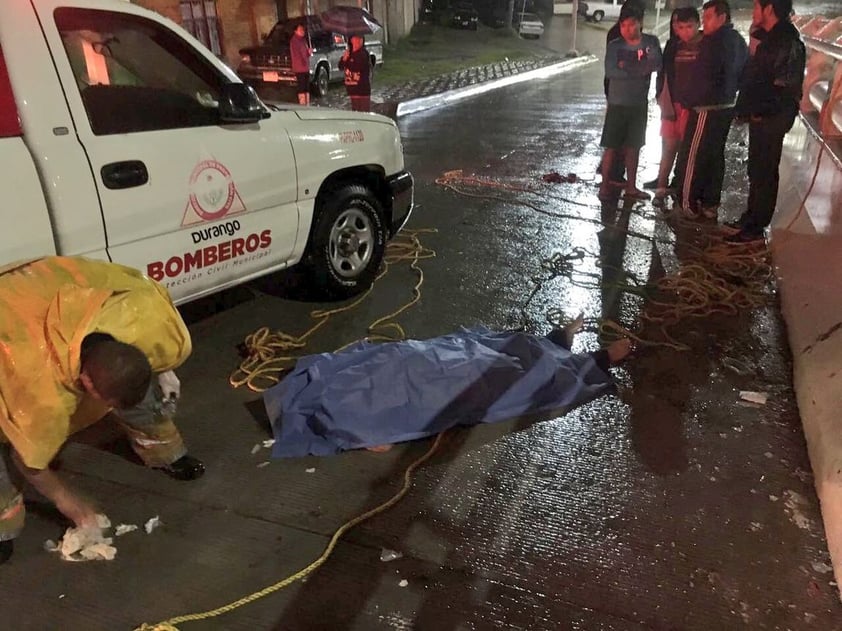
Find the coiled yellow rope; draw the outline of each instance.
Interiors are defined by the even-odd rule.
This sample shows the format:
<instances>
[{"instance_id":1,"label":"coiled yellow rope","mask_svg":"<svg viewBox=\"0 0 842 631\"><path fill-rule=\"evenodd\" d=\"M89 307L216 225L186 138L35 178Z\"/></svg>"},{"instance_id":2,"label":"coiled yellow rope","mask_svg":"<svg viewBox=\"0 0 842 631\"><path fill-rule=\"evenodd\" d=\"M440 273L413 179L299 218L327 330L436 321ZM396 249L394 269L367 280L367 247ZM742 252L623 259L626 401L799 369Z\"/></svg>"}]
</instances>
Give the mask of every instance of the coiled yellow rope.
<instances>
[{"instance_id":1,"label":"coiled yellow rope","mask_svg":"<svg viewBox=\"0 0 842 631\"><path fill-rule=\"evenodd\" d=\"M399 323L390 321L417 303L421 296L421 287L424 281L423 271L418 264L420 260L435 257L435 252L421 244L419 234L436 232L433 228L403 231L387 245L383 267L371 287L349 304L333 309L318 309L311 311L310 316L315 322L307 331L298 336L279 331L272 332L269 327L262 327L245 338L244 344L247 356L229 378L229 382L234 388L246 385L251 391L262 392L278 383L285 372L292 368L311 336L335 315L354 309L368 297L377 281L381 279L393 265L408 261L409 267L418 277L412 291L412 298L400 308L372 322L366 329L366 339L373 341L393 341L405 339L406 333ZM338 350L356 342L351 342Z\"/></svg>"},{"instance_id":2,"label":"coiled yellow rope","mask_svg":"<svg viewBox=\"0 0 842 631\"><path fill-rule=\"evenodd\" d=\"M677 272L648 283L626 270L607 265L600 256L579 247L566 254L557 252L541 262L541 274L531 278L535 286L521 307L522 319L526 321L526 308L543 285L554 278L564 277L578 287L599 290L610 287L646 299L638 327L627 326L610 319L585 319L585 330L595 331L606 341L622 337L631 338L639 346L658 346L680 351L690 350L689 346L677 340L670 334L669 329L687 318L700 318L719 313L734 314L763 305L768 296L767 285L773 275L765 247L727 244L723 240L724 235L709 231L700 234L702 244L684 243L680 245L686 252ZM560 198L543 192L548 188L531 183L521 184L510 178L504 181L489 177L468 175L460 170L444 172L437 180L437 184L459 195L519 204L549 216L605 225L600 219L549 211L530 201L486 193L482 189L509 193L525 193L542 196L552 200ZM577 269L574 264L589 256L599 261L600 272L588 272ZM611 229L646 241L670 243L648 235L611 225ZM550 309L546 315L548 321L556 327L565 325L566 315L557 309ZM695 230L700 227L698 223L685 220L679 215L672 219L679 229L689 227ZM601 278L609 269L615 279L607 283ZM579 206L600 207L561 198Z\"/></svg>"},{"instance_id":3,"label":"coiled yellow rope","mask_svg":"<svg viewBox=\"0 0 842 631\"><path fill-rule=\"evenodd\" d=\"M133 631L178 631L177 625L183 623L204 620L222 615L282 589L304 578L316 570L328 560L340 538L352 528L397 504L408 492L412 483L412 475L417 468L432 457L439 447L446 431L437 435L428 451L409 465L404 472L402 485L398 492L389 499L372 509L346 522L336 530L320 557L301 570L259 591L239 599L221 607L203 612L177 616L155 624L144 623Z\"/></svg>"}]
</instances>

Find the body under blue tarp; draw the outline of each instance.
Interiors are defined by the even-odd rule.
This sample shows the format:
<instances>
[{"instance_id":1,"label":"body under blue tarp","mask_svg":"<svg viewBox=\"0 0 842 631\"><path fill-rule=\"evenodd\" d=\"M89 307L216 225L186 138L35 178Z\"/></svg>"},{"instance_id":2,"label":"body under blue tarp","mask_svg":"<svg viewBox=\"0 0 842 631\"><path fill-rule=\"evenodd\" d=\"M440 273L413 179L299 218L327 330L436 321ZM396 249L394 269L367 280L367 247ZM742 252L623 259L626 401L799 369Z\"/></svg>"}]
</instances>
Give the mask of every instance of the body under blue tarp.
<instances>
[{"instance_id":1,"label":"body under blue tarp","mask_svg":"<svg viewBox=\"0 0 842 631\"><path fill-rule=\"evenodd\" d=\"M612 390L613 382L589 354L574 354L545 338L523 333L495 332L480 327L422 341L413 340L378 344L361 342L339 352L307 356L298 361L293 371L263 396L274 433L273 457L335 454L344 450L401 442L434 435L454 426L496 422L526 416L565 412Z\"/></svg>"}]
</instances>

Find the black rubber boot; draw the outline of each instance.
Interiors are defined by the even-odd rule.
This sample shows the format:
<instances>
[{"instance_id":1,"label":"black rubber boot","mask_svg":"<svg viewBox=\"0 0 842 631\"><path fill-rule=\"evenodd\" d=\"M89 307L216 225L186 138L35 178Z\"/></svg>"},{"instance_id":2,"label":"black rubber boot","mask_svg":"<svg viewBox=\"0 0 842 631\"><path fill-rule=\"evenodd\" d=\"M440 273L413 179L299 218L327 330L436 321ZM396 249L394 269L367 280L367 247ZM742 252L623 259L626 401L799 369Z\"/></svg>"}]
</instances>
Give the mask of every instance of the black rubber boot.
<instances>
[{"instance_id":1,"label":"black rubber boot","mask_svg":"<svg viewBox=\"0 0 842 631\"><path fill-rule=\"evenodd\" d=\"M14 547L14 540L7 540L3 541L0 541L0 566L4 563L9 560L13 553Z\"/></svg>"},{"instance_id":2,"label":"black rubber boot","mask_svg":"<svg viewBox=\"0 0 842 631\"><path fill-rule=\"evenodd\" d=\"M199 460L189 455L185 455L162 469L166 474L175 479L185 481L194 480L200 477L204 474L205 470L204 464Z\"/></svg>"}]
</instances>

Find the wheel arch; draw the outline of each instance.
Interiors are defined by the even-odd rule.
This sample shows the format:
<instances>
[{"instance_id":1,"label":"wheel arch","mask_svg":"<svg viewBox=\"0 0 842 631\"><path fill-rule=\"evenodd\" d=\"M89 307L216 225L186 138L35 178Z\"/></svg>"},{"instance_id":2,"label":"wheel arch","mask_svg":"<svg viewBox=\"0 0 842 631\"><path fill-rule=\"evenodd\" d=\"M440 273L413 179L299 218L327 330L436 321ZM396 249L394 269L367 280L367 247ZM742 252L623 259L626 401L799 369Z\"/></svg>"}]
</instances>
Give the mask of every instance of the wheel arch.
<instances>
[{"instance_id":1,"label":"wheel arch","mask_svg":"<svg viewBox=\"0 0 842 631\"><path fill-rule=\"evenodd\" d=\"M378 165L371 164L348 167L334 172L323 180L316 195L312 219L305 252L310 252L315 228L318 223L318 217L324 206L326 200L331 193L338 190L347 185L355 184L364 186L372 192L380 203L382 208L384 225L392 226L392 208L390 192L386 180L384 169Z\"/></svg>"}]
</instances>

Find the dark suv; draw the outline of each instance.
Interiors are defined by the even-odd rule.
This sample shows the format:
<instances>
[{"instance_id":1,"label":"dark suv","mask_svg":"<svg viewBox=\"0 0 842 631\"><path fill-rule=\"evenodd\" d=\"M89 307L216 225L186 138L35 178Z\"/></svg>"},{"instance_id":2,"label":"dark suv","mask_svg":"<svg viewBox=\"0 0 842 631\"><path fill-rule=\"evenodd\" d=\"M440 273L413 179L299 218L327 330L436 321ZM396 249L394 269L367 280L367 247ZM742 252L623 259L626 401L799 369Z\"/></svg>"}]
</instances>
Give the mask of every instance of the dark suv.
<instances>
[{"instance_id":1,"label":"dark suv","mask_svg":"<svg viewBox=\"0 0 842 631\"><path fill-rule=\"evenodd\" d=\"M477 30L478 20L478 13L475 8L471 4L464 2L460 2L453 5L450 11L451 13L449 21L450 27L473 30Z\"/></svg>"},{"instance_id":2,"label":"dark suv","mask_svg":"<svg viewBox=\"0 0 842 631\"><path fill-rule=\"evenodd\" d=\"M243 81L253 86L259 91L262 86L272 84L295 85L296 79L291 67L290 50L290 39L298 25L304 23L311 46L315 51L310 59L311 91L317 96L323 96L327 93L329 82L342 81L344 74L338 67L338 63L347 46L345 35L324 30L319 16L307 15L278 22L269 33L261 46L240 49L241 59L237 72ZM372 67L383 63L383 49L379 31L377 35L365 35L365 46L369 53Z\"/></svg>"}]
</instances>

